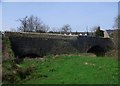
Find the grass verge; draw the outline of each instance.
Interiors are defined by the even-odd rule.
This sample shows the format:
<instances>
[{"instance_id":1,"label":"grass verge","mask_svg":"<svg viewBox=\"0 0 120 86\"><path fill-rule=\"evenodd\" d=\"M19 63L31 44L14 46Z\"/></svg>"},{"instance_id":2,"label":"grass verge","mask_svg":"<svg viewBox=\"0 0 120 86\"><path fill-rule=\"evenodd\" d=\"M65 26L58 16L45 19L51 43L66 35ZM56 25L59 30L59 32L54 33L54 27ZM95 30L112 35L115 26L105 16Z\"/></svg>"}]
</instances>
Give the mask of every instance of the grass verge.
<instances>
[{"instance_id":1,"label":"grass verge","mask_svg":"<svg viewBox=\"0 0 120 86\"><path fill-rule=\"evenodd\" d=\"M25 68L31 66L29 65L35 66L36 69L35 69L31 75L27 77L23 80L20 81L20 83L29 84L118 84L118 65L118 61L112 58L106 57L96 57L72 55L60 55L56 56L47 56L46 58L42 59L24 59L24 60L20 65Z\"/></svg>"}]
</instances>

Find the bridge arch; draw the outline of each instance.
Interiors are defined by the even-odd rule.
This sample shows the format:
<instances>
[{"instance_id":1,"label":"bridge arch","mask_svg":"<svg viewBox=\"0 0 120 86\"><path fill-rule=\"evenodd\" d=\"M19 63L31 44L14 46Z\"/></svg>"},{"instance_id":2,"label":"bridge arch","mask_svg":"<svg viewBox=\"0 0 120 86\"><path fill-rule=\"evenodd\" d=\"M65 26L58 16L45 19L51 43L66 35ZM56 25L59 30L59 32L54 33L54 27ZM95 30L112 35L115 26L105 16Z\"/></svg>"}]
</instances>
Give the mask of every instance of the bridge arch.
<instances>
[{"instance_id":1,"label":"bridge arch","mask_svg":"<svg viewBox=\"0 0 120 86\"><path fill-rule=\"evenodd\" d=\"M99 45L95 45L91 47L87 50L87 53L93 53L97 56L104 56L106 51L105 48L104 48Z\"/></svg>"}]
</instances>

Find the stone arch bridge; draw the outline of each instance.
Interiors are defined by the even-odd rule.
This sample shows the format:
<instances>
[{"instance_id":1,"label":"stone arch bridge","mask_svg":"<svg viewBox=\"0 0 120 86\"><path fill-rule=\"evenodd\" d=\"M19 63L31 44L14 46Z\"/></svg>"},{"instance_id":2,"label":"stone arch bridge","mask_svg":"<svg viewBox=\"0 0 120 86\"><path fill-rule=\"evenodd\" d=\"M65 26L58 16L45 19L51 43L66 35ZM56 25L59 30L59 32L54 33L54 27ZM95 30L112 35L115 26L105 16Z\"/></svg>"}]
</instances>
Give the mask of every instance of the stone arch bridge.
<instances>
[{"instance_id":1,"label":"stone arch bridge","mask_svg":"<svg viewBox=\"0 0 120 86\"><path fill-rule=\"evenodd\" d=\"M91 37L87 36L68 36L57 34L41 33L28 33L12 32L7 32L6 31L5 36L9 37L11 44L12 50L13 50L16 57L41 57L45 55L52 54L61 54L78 53L93 53L97 55L98 56L104 56L106 52L113 48L113 41L112 43L111 39L107 38Z\"/></svg>"}]
</instances>

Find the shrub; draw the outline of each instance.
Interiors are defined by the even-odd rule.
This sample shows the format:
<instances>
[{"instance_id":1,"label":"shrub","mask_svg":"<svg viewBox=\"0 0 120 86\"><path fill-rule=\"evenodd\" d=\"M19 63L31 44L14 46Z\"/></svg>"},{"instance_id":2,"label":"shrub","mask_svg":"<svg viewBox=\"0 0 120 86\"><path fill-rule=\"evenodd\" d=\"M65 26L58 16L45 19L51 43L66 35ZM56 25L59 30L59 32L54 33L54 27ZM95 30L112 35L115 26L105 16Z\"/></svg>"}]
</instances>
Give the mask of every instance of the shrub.
<instances>
[{"instance_id":1,"label":"shrub","mask_svg":"<svg viewBox=\"0 0 120 86\"><path fill-rule=\"evenodd\" d=\"M35 67L30 66L29 67L25 69L26 68L22 68L20 67L16 69L17 73L20 78L20 79L24 79L33 72L34 68Z\"/></svg>"},{"instance_id":2,"label":"shrub","mask_svg":"<svg viewBox=\"0 0 120 86\"><path fill-rule=\"evenodd\" d=\"M2 72L3 70L2 76L3 84L17 84L21 81L20 80L26 79L25 78L30 75L33 71L34 69L35 71L35 67L34 66L30 66L26 68L25 68L19 64L17 64L14 62L8 61L4 61L3 65L3 69Z\"/></svg>"},{"instance_id":3,"label":"shrub","mask_svg":"<svg viewBox=\"0 0 120 86\"><path fill-rule=\"evenodd\" d=\"M2 56L3 60L11 59L14 59L14 53L11 48L11 44L9 38L10 37L5 36L7 37L3 37L2 40L2 46L3 58Z\"/></svg>"},{"instance_id":4,"label":"shrub","mask_svg":"<svg viewBox=\"0 0 120 86\"><path fill-rule=\"evenodd\" d=\"M99 27L96 29L95 36L100 37L104 37L104 31L100 30L100 27Z\"/></svg>"}]
</instances>

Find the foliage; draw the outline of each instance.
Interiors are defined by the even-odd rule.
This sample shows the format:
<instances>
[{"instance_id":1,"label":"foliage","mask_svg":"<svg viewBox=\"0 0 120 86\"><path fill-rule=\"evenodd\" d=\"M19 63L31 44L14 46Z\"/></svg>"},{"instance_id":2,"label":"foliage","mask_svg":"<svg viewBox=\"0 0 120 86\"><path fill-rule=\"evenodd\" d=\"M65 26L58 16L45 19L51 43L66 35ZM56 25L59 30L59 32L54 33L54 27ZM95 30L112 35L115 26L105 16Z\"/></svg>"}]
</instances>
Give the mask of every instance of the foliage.
<instances>
[{"instance_id":1,"label":"foliage","mask_svg":"<svg viewBox=\"0 0 120 86\"><path fill-rule=\"evenodd\" d=\"M14 58L14 53L11 48L11 44L9 38L10 37L5 36L7 37L2 37L2 47L3 57L3 61L5 59L9 59L13 60Z\"/></svg>"},{"instance_id":2,"label":"foliage","mask_svg":"<svg viewBox=\"0 0 120 86\"><path fill-rule=\"evenodd\" d=\"M25 68L18 64L17 64L14 62L10 60L7 60L3 62L2 66L2 70L3 74L2 72L2 78L3 84L18 84L20 81L24 79L32 73L35 68L33 66L29 65L29 66Z\"/></svg>"},{"instance_id":3,"label":"foliage","mask_svg":"<svg viewBox=\"0 0 120 86\"><path fill-rule=\"evenodd\" d=\"M95 32L95 36L100 37L104 37L104 31L100 30L100 27L97 27Z\"/></svg>"}]
</instances>

